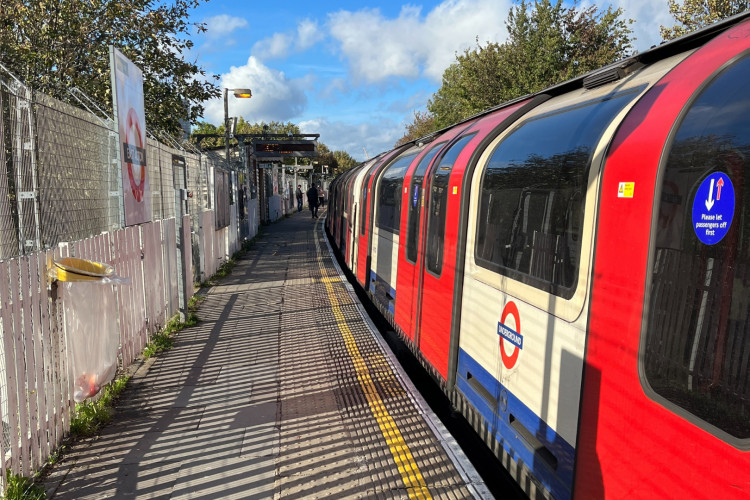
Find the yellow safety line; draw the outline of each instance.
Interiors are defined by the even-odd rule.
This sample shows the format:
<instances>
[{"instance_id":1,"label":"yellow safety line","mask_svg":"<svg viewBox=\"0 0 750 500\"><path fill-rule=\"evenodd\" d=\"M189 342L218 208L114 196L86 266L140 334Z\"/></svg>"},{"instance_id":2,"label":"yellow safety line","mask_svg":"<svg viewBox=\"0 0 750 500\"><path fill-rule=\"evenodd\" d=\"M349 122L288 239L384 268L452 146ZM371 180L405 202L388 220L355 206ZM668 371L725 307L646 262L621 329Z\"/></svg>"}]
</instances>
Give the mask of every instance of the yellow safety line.
<instances>
[{"instance_id":1,"label":"yellow safety line","mask_svg":"<svg viewBox=\"0 0 750 500\"><path fill-rule=\"evenodd\" d=\"M347 350L354 365L359 383L367 399L370 408L390 449L407 490L410 498L417 499L432 499L431 495L422 475L396 423L388 412L375 386L364 358L360 352L353 334L347 324L331 283L336 280L328 277L319 250L316 231L316 246L318 250L318 261L322 277L322 281L325 285L331 303L331 307L338 326L344 339Z\"/></svg>"}]
</instances>

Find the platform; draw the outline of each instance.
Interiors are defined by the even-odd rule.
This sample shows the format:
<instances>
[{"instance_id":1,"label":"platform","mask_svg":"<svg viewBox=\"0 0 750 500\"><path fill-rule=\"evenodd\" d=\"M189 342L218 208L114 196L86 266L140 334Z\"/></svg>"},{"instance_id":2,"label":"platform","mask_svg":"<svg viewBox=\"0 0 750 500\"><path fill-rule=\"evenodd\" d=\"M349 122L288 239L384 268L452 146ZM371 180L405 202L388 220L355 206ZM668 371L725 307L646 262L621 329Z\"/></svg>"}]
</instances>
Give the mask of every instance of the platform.
<instances>
[{"instance_id":1,"label":"platform","mask_svg":"<svg viewBox=\"0 0 750 500\"><path fill-rule=\"evenodd\" d=\"M113 420L97 437L78 443L53 470L46 482L49 499L135 498L206 499L418 498L455 499L492 497L472 467L402 373L392 354L367 319L351 288L332 259L319 220L304 211L264 229L251 251L238 261L231 275L207 291L198 311L202 323L178 333L175 348L142 365L119 400Z\"/></svg>"}]
</instances>

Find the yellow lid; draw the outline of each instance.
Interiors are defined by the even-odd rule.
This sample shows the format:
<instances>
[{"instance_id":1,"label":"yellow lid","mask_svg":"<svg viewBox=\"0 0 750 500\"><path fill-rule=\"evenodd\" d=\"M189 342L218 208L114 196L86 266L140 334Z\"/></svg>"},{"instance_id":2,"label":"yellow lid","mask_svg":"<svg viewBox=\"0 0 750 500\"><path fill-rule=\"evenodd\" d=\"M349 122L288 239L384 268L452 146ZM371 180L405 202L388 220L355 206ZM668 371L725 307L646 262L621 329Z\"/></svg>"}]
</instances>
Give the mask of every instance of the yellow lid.
<instances>
[{"instance_id":1,"label":"yellow lid","mask_svg":"<svg viewBox=\"0 0 750 500\"><path fill-rule=\"evenodd\" d=\"M60 276L67 276L71 274L84 275L81 277L85 280L84 276L89 277L88 279L96 279L109 276L114 273L114 268L110 265L93 261L70 257L65 257L53 262L57 268L58 279L65 281L72 281L63 278Z\"/></svg>"}]
</instances>

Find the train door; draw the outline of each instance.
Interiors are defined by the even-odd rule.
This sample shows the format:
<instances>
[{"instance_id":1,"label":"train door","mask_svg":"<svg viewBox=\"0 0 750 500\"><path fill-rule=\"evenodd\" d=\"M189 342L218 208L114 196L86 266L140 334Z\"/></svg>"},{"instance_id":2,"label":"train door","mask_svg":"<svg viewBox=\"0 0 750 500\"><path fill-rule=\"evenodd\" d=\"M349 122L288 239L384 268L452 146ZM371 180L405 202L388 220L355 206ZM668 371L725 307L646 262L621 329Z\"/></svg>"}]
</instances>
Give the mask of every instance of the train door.
<instances>
[{"instance_id":1,"label":"train door","mask_svg":"<svg viewBox=\"0 0 750 500\"><path fill-rule=\"evenodd\" d=\"M351 172L349 177L347 178L346 187L345 203L348 217L346 226L344 229L344 235L346 243L345 261L350 269L353 267L353 252L351 248L353 246L350 242L352 241L352 228L357 226L357 207L354 201L354 194L353 196L355 182L360 169L358 168Z\"/></svg>"},{"instance_id":2,"label":"train door","mask_svg":"<svg viewBox=\"0 0 750 500\"><path fill-rule=\"evenodd\" d=\"M369 278L371 250L372 230L374 226L372 221L375 199L375 180L386 165L404 149L400 148L389 152L375 161L369 169L364 179L360 196L361 203L360 208L360 224L357 233L357 269L355 275L359 283L365 290L369 290Z\"/></svg>"},{"instance_id":3,"label":"train door","mask_svg":"<svg viewBox=\"0 0 750 500\"><path fill-rule=\"evenodd\" d=\"M750 487L750 223L750 108L747 89L750 69L750 22L742 23L699 48L660 81L629 114L615 138L604 171L598 233L580 429L582 443L577 455L576 494L580 499L606 495L613 498L747 498Z\"/></svg>"},{"instance_id":4,"label":"train door","mask_svg":"<svg viewBox=\"0 0 750 500\"><path fill-rule=\"evenodd\" d=\"M349 267L354 275L358 276L358 260L359 228L361 227L362 211L363 204L367 202L361 198L362 186L370 168L377 160L373 159L364 164L359 170L355 176L352 187L352 197L350 205L352 212L354 212L348 237L350 252L350 262Z\"/></svg>"},{"instance_id":5,"label":"train door","mask_svg":"<svg viewBox=\"0 0 750 500\"><path fill-rule=\"evenodd\" d=\"M401 212L403 193L403 181L406 171L422 148L414 146L406 150L389 164L377 179L374 200L374 224L372 224L372 258L369 289L376 303L380 305L383 311L391 315L395 315L395 302L397 294L398 249L401 230Z\"/></svg>"},{"instance_id":6,"label":"train door","mask_svg":"<svg viewBox=\"0 0 750 500\"><path fill-rule=\"evenodd\" d=\"M402 205L401 222L402 231L399 243L399 258L397 280L398 297L395 303L395 323L402 329L402 333L411 341L415 340L416 327L418 288L418 260L419 230L421 226L422 219L421 215L424 204L424 179L428 168L437 154L461 129L452 130L441 136L426 148L415 160L415 165L405 179L404 194Z\"/></svg>"},{"instance_id":7,"label":"train door","mask_svg":"<svg viewBox=\"0 0 750 500\"><path fill-rule=\"evenodd\" d=\"M454 281L455 277L455 251L457 235L458 217L463 170L471 155L471 150L465 148L477 133L469 131L446 147L429 172L424 213L421 214L425 222L422 240L423 260L419 278L420 286L418 335L416 340L418 348L424 358L443 379L447 380Z\"/></svg>"}]
</instances>

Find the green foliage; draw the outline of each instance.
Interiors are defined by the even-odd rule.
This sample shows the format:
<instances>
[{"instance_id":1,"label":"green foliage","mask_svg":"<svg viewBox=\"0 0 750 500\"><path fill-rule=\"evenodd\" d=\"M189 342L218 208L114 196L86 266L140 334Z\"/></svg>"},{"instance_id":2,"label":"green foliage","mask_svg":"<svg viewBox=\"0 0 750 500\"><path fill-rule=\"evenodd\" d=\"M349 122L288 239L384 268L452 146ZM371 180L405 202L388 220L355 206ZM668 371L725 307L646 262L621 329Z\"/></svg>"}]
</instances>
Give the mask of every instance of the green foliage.
<instances>
[{"instance_id":1,"label":"green foliage","mask_svg":"<svg viewBox=\"0 0 750 500\"><path fill-rule=\"evenodd\" d=\"M8 500L42 500L46 499L46 493L43 487L34 483L32 479L22 476L13 474L9 468L6 472L6 488L2 498Z\"/></svg>"},{"instance_id":2,"label":"green foliage","mask_svg":"<svg viewBox=\"0 0 750 500\"><path fill-rule=\"evenodd\" d=\"M110 421L113 401L126 387L129 377L122 377L104 387L101 396L97 399L93 401L85 401L76 405L74 415L71 421L70 429L71 433L74 437L84 437L93 435L97 432L101 425Z\"/></svg>"},{"instance_id":3,"label":"green foliage","mask_svg":"<svg viewBox=\"0 0 750 500\"><path fill-rule=\"evenodd\" d=\"M143 357L147 359L154 356L159 353L166 351L174 347L174 340L171 335L171 332L160 331L153 335L150 342L145 346L143 353Z\"/></svg>"},{"instance_id":4,"label":"green foliage","mask_svg":"<svg viewBox=\"0 0 750 500\"><path fill-rule=\"evenodd\" d=\"M178 332L187 327L195 325L200 321L195 312L201 300L195 296L188 302L188 313L184 322L179 320L179 315L173 316L163 329L153 335L150 342L145 347L143 353L143 357L147 359L174 347L174 335Z\"/></svg>"},{"instance_id":5,"label":"green foliage","mask_svg":"<svg viewBox=\"0 0 750 500\"><path fill-rule=\"evenodd\" d=\"M336 166L332 173L337 174L346 171L360 163L345 151L334 151L333 155L336 162Z\"/></svg>"},{"instance_id":6,"label":"green foliage","mask_svg":"<svg viewBox=\"0 0 750 500\"><path fill-rule=\"evenodd\" d=\"M428 103L428 109L434 118L433 126L435 130L451 125L483 110L509 100L535 92L598 68L627 56L632 51L630 26L633 21L621 19L622 10L609 8L601 13L594 6L579 10L575 2L572 7L563 7L563 1L537 0L532 3L522 0L510 10L506 25L509 35L505 43L488 42L483 47L477 39L477 47L457 55L457 61L444 72L441 87Z\"/></svg>"},{"instance_id":7,"label":"green foliage","mask_svg":"<svg viewBox=\"0 0 750 500\"><path fill-rule=\"evenodd\" d=\"M689 33L723 19L742 12L750 8L750 2L742 0L684 0L681 4L676 0L668 0L669 9L670 13L678 23L671 27L660 26L660 33L664 41L670 40Z\"/></svg>"},{"instance_id":8,"label":"green foliage","mask_svg":"<svg viewBox=\"0 0 750 500\"><path fill-rule=\"evenodd\" d=\"M204 113L203 102L221 94L214 81L219 79L185 58L192 46L193 31L204 32L205 26L187 21L190 11L200 5L204 0L175 0L171 2L155 2L151 0L132 0L127 2L76 0L56 1L4 0L0 12L0 60L11 72L34 88L64 101L69 101L68 89L76 87L106 108L111 107L111 86L109 62L109 46L113 45L144 71L144 94L147 128L181 134L180 118L194 122Z\"/></svg>"},{"instance_id":9,"label":"green foliage","mask_svg":"<svg viewBox=\"0 0 750 500\"><path fill-rule=\"evenodd\" d=\"M418 139L427 135L435 130L435 118L433 114L426 112L414 111L414 119L412 123L408 125L405 135L397 141L395 145L396 147L411 141Z\"/></svg>"}]
</instances>

